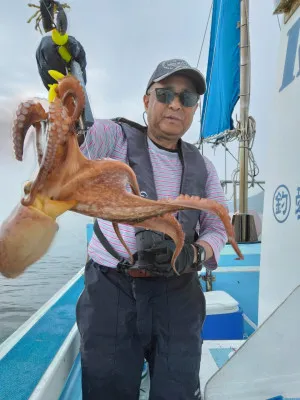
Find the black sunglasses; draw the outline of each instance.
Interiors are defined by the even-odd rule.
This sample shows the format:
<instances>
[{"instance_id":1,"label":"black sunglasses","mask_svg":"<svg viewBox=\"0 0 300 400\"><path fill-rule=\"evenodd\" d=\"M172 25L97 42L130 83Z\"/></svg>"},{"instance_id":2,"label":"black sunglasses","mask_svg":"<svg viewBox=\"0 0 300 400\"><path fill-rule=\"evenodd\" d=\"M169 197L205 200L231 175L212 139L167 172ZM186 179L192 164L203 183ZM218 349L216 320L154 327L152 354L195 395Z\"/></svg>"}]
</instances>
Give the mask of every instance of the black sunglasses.
<instances>
[{"instance_id":1,"label":"black sunglasses","mask_svg":"<svg viewBox=\"0 0 300 400\"><path fill-rule=\"evenodd\" d=\"M174 92L172 89L164 88L156 88L154 89L147 94L149 94L154 90L156 94L156 99L160 102L164 104L171 104L174 100L176 96L178 96L181 103L184 107L194 107L197 103L199 99L200 95L196 93L187 91L183 91L179 93Z\"/></svg>"}]
</instances>

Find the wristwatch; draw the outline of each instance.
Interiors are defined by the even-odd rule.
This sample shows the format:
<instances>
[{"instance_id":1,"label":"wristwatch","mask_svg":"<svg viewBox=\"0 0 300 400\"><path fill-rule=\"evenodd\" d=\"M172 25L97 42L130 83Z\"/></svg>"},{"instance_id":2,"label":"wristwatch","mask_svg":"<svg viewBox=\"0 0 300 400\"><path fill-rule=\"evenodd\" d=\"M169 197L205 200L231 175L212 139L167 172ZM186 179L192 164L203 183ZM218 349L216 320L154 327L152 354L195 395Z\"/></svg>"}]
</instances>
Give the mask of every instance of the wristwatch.
<instances>
[{"instance_id":1,"label":"wristwatch","mask_svg":"<svg viewBox=\"0 0 300 400\"><path fill-rule=\"evenodd\" d=\"M192 244L194 245L197 251L197 260L195 264L198 266L202 265L206 258L206 252L204 248L204 247L197 243Z\"/></svg>"}]
</instances>

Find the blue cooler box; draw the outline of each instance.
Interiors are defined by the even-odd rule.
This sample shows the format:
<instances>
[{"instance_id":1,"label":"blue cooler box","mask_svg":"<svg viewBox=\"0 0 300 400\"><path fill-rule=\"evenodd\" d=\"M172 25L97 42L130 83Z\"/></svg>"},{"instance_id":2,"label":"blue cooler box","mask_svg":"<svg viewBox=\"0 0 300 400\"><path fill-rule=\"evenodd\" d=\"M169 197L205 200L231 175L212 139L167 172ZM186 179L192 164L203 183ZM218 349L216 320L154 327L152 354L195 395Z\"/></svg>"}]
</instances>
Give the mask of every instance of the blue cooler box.
<instances>
[{"instance_id":1,"label":"blue cooler box","mask_svg":"<svg viewBox=\"0 0 300 400\"><path fill-rule=\"evenodd\" d=\"M203 325L202 334L203 340L238 340L244 338L244 329L243 312L237 301L227 293L223 291L212 291L204 293L206 300L206 318Z\"/></svg>"}]
</instances>

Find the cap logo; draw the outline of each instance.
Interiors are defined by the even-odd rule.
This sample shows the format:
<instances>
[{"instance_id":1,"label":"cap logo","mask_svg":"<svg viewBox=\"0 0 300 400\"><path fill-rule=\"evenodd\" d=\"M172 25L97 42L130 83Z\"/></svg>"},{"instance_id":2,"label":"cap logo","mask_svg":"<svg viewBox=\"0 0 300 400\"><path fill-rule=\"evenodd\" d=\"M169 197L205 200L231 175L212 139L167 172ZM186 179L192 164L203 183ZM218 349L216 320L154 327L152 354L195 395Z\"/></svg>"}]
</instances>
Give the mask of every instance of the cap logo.
<instances>
[{"instance_id":1,"label":"cap logo","mask_svg":"<svg viewBox=\"0 0 300 400\"><path fill-rule=\"evenodd\" d=\"M167 69L171 70L183 67L187 67L190 68L189 64L183 60L179 60L173 59L175 60L169 60L162 63L162 67L165 69Z\"/></svg>"}]
</instances>

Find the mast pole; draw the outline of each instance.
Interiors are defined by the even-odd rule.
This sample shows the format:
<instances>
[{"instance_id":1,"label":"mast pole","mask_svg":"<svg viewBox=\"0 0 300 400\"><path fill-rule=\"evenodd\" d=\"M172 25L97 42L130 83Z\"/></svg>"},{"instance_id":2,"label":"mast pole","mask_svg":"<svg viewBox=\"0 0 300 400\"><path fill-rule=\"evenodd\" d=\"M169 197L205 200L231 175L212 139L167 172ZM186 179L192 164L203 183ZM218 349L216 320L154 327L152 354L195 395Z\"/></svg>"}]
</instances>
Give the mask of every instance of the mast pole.
<instances>
[{"instance_id":1,"label":"mast pole","mask_svg":"<svg viewBox=\"0 0 300 400\"><path fill-rule=\"evenodd\" d=\"M239 212L245 215L248 211L248 159L249 153L248 126L248 122L250 98L250 51L248 31L249 15L249 0L241 0L241 15L240 38L240 126L241 132L239 142L240 175L239 202Z\"/></svg>"},{"instance_id":2,"label":"mast pole","mask_svg":"<svg viewBox=\"0 0 300 400\"><path fill-rule=\"evenodd\" d=\"M248 212L248 164L249 150L248 127L248 122L250 98L250 48L248 31L249 33L249 0L241 0L241 13L240 36L240 127L241 131L239 141L239 155L240 175L239 198L239 213L241 214L240 227L240 234L239 241L246 242L248 238L249 226L248 228L249 220L246 216Z\"/></svg>"},{"instance_id":3,"label":"mast pole","mask_svg":"<svg viewBox=\"0 0 300 400\"><path fill-rule=\"evenodd\" d=\"M240 183L239 190L239 212L233 216L232 222L234 227L236 239L239 242L254 242L258 240L255 223L253 215L248 214L248 171L249 149L249 127L248 122L250 98L250 53L249 30L249 0L241 0L240 37L240 126L239 149L239 179Z\"/></svg>"}]
</instances>

